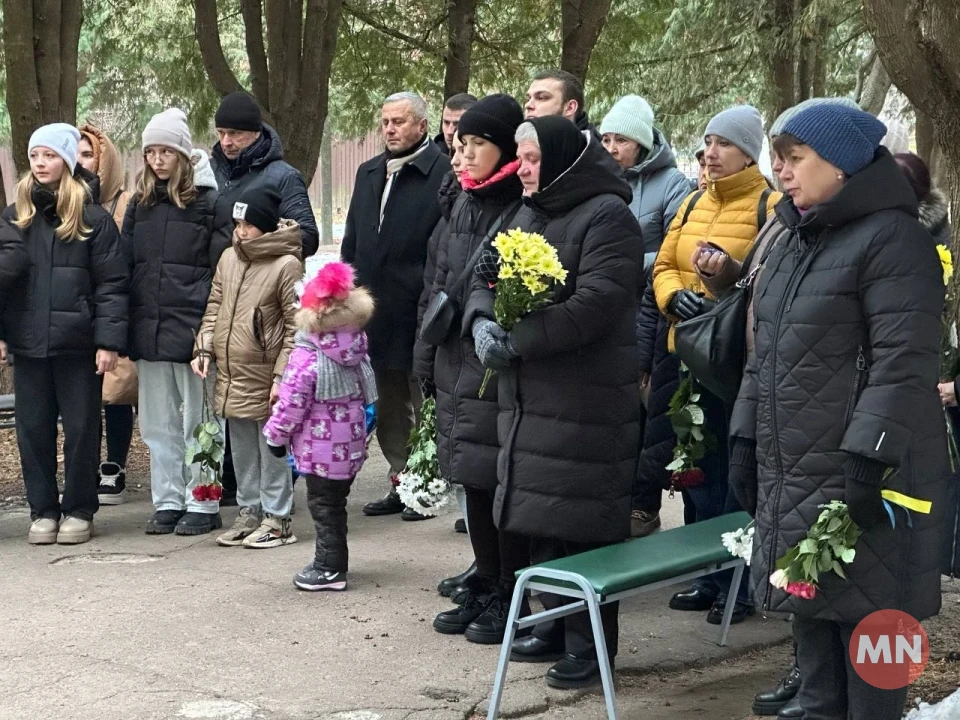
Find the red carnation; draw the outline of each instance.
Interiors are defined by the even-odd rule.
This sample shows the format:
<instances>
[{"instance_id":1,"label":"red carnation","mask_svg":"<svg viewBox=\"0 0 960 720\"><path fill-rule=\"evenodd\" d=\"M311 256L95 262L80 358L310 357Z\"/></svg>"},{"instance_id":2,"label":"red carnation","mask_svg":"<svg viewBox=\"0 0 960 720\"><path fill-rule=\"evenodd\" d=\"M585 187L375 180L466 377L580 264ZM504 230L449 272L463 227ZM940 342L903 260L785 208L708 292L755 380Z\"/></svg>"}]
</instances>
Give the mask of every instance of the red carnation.
<instances>
[{"instance_id":1,"label":"red carnation","mask_svg":"<svg viewBox=\"0 0 960 720\"><path fill-rule=\"evenodd\" d=\"M201 484L193 487L192 494L194 499L201 502L210 499L209 486Z\"/></svg>"},{"instance_id":2,"label":"red carnation","mask_svg":"<svg viewBox=\"0 0 960 720\"><path fill-rule=\"evenodd\" d=\"M703 471L696 467L688 469L675 471L670 477L675 488L684 489L701 485L704 481L705 477Z\"/></svg>"}]
</instances>

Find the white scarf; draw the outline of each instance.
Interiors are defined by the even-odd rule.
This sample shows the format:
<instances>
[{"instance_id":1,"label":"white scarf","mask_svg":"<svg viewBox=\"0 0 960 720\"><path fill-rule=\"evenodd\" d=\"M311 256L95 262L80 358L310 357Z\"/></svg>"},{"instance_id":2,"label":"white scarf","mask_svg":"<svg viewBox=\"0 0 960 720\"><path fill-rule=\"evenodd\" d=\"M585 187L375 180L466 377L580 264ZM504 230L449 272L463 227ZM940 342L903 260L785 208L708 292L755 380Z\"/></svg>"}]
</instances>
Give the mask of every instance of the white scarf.
<instances>
[{"instance_id":1,"label":"white scarf","mask_svg":"<svg viewBox=\"0 0 960 720\"><path fill-rule=\"evenodd\" d=\"M397 158L392 158L387 160L386 174L386 182L381 200L380 214L378 226L378 231L383 220L387 201L397 174L405 165L414 161L421 153L427 149L428 145L431 141L428 135L418 149L408 155Z\"/></svg>"}]
</instances>

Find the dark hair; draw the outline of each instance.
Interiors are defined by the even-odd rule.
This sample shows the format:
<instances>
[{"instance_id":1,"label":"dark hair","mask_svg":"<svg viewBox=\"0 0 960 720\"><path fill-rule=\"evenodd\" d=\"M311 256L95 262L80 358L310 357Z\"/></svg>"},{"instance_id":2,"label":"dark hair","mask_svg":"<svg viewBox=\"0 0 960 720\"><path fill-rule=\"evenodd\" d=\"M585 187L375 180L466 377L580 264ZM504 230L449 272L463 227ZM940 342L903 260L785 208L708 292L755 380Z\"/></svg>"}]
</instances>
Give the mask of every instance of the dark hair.
<instances>
[{"instance_id":1,"label":"dark hair","mask_svg":"<svg viewBox=\"0 0 960 720\"><path fill-rule=\"evenodd\" d=\"M578 102L578 110L583 111L585 106L584 89L582 82L574 75L566 71L555 69L540 71L533 77L533 81L548 80L555 80L560 82L562 86L562 101L565 104L571 100Z\"/></svg>"},{"instance_id":2,"label":"dark hair","mask_svg":"<svg viewBox=\"0 0 960 720\"><path fill-rule=\"evenodd\" d=\"M782 158L794 148L805 144L794 136L786 133L782 133L774 138L772 145L774 151L778 157Z\"/></svg>"},{"instance_id":3,"label":"dark hair","mask_svg":"<svg viewBox=\"0 0 960 720\"><path fill-rule=\"evenodd\" d=\"M926 200L931 191L931 177L926 163L916 154L908 152L894 154L894 158L903 173L912 187L920 203Z\"/></svg>"},{"instance_id":4,"label":"dark hair","mask_svg":"<svg viewBox=\"0 0 960 720\"><path fill-rule=\"evenodd\" d=\"M448 98L444 103L444 107L451 110L467 110L479 100L476 97L468 93L458 93Z\"/></svg>"}]
</instances>

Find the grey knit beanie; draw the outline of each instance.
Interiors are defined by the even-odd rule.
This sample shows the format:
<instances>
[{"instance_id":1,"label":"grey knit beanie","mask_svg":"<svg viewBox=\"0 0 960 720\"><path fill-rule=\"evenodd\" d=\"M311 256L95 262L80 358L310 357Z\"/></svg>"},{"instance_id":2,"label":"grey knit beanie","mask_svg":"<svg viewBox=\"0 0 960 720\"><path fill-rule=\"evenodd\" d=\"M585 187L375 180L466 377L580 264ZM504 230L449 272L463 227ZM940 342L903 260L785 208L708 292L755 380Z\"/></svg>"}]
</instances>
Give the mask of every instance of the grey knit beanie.
<instances>
[{"instance_id":1,"label":"grey knit beanie","mask_svg":"<svg viewBox=\"0 0 960 720\"><path fill-rule=\"evenodd\" d=\"M599 129L600 134L614 133L633 140L649 151L653 148L654 140L654 113L648 102L643 98L637 95L628 95L619 99L603 119Z\"/></svg>"},{"instance_id":2,"label":"grey knit beanie","mask_svg":"<svg viewBox=\"0 0 960 720\"><path fill-rule=\"evenodd\" d=\"M179 152L189 159L192 151L192 140L185 113L177 108L170 108L152 117L142 134L142 146L144 150L149 146L164 146L169 147Z\"/></svg>"},{"instance_id":3,"label":"grey knit beanie","mask_svg":"<svg viewBox=\"0 0 960 720\"><path fill-rule=\"evenodd\" d=\"M859 107L855 101L847 97L819 97L817 98L810 98L784 111L774 122L771 126L769 131L769 135L771 139L775 138L783 133L783 128L792 117L799 112L809 107L827 104L836 104L852 108Z\"/></svg>"},{"instance_id":4,"label":"grey knit beanie","mask_svg":"<svg viewBox=\"0 0 960 720\"><path fill-rule=\"evenodd\" d=\"M708 124L704 136L714 135L725 138L741 150L755 162L759 162L764 138L763 121L759 112L755 107L748 105L742 105L729 108L715 115Z\"/></svg>"}]
</instances>

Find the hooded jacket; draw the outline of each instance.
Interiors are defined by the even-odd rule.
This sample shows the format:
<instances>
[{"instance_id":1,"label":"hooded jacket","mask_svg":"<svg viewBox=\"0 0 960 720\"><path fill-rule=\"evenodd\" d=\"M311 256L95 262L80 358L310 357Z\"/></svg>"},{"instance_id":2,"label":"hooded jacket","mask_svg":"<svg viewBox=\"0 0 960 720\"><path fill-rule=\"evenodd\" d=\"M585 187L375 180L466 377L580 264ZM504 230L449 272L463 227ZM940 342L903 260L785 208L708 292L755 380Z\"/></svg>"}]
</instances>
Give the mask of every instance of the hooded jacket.
<instances>
[{"instance_id":1,"label":"hooded jacket","mask_svg":"<svg viewBox=\"0 0 960 720\"><path fill-rule=\"evenodd\" d=\"M624 172L624 178L630 186L633 194L629 207L640 223L644 247L644 271L652 268L656 256L684 198L689 194L689 182L684 174L678 169L674 153L659 130L654 129L654 145L641 162Z\"/></svg>"},{"instance_id":2,"label":"hooded jacket","mask_svg":"<svg viewBox=\"0 0 960 720\"><path fill-rule=\"evenodd\" d=\"M29 263L12 283L3 306L2 336L11 354L34 358L44 358L63 355L91 355L99 348L124 353L127 345L129 273L114 220L99 204L99 180L77 164L74 176L88 184L90 192L83 211L84 223L91 231L85 239L66 242L56 238L55 231L60 222L56 214L56 197L53 192L34 186L33 199L37 212L29 226L21 231ZM16 207L12 205L3 210L3 218L12 223L16 218Z\"/></svg>"},{"instance_id":3,"label":"hooded jacket","mask_svg":"<svg viewBox=\"0 0 960 720\"><path fill-rule=\"evenodd\" d=\"M221 417L264 421L270 414L269 397L272 385L281 379L294 343L297 297L295 286L302 276L300 228L292 220L281 220L278 230L255 239L242 240L234 233L233 246L223 253L214 276L208 303L200 328L197 353L207 353L217 364L215 411Z\"/></svg>"},{"instance_id":4,"label":"hooded jacket","mask_svg":"<svg viewBox=\"0 0 960 720\"><path fill-rule=\"evenodd\" d=\"M951 229L948 215L949 207L948 200L940 190L933 188L924 201L919 204L919 221L933 238L936 244L942 244L950 247L950 235Z\"/></svg>"},{"instance_id":5,"label":"hooded jacket","mask_svg":"<svg viewBox=\"0 0 960 720\"><path fill-rule=\"evenodd\" d=\"M132 192L125 191L125 170L119 153L109 137L101 130L90 124L84 124L78 128L81 134L91 144L97 164L97 173L100 183L100 204L113 217L119 229L122 225Z\"/></svg>"},{"instance_id":6,"label":"hooded jacket","mask_svg":"<svg viewBox=\"0 0 960 720\"><path fill-rule=\"evenodd\" d=\"M318 377L318 351L343 367L358 368L367 357L367 340L363 329L373 313L373 300L364 288L355 288L344 303L332 314L321 315L311 309L303 309L296 313L295 323L299 334L281 383L280 396L264 429L264 435L272 446L290 446L298 472L335 480L353 480L360 470L366 457L366 429L364 397L359 385L356 393L345 397L319 401L315 396Z\"/></svg>"},{"instance_id":7,"label":"hooded jacket","mask_svg":"<svg viewBox=\"0 0 960 720\"><path fill-rule=\"evenodd\" d=\"M770 187L756 164L745 169L725 178L709 181L707 190L698 200L684 223L687 207L695 194L689 195L679 208L654 264L653 281L657 303L662 313L669 316L672 326L678 320L668 314L670 303L676 293L686 289L712 297L691 263L691 259L699 241L713 242L737 261L743 261L758 233L758 210L764 191ZM767 218L771 215L782 194L774 191L767 199ZM673 351L673 327L670 328L669 349Z\"/></svg>"},{"instance_id":8,"label":"hooded jacket","mask_svg":"<svg viewBox=\"0 0 960 720\"><path fill-rule=\"evenodd\" d=\"M284 161L282 141L274 128L264 123L260 137L235 160L231 160L225 155L219 142L212 149L212 164L220 192L216 205L216 225L224 235L224 247L229 247L232 231L233 206L246 187L262 176L265 182L279 188L281 194L280 217L291 219L299 225L301 236L301 257L306 258L315 254L319 246L319 233L305 182L299 171Z\"/></svg>"},{"instance_id":9,"label":"hooded jacket","mask_svg":"<svg viewBox=\"0 0 960 720\"><path fill-rule=\"evenodd\" d=\"M568 276L564 286L555 291L552 304L521 319L511 333L520 358L498 375L499 397L498 435L500 447L494 517L499 530L579 542L616 542L628 537L632 487L639 443L639 401L635 331L636 290L641 272L641 244L639 224L627 206L632 196L626 183L609 169L609 155L592 135L584 132L588 143L578 159L550 185L526 200L510 226L541 234L555 247ZM475 280L465 314L465 329L478 315L493 319L493 291L484 283Z\"/></svg>"},{"instance_id":10,"label":"hooded jacket","mask_svg":"<svg viewBox=\"0 0 960 720\"><path fill-rule=\"evenodd\" d=\"M198 329L209 298L212 278L219 259L226 247L222 245L224 234L215 232L216 185L208 166L205 174L202 169L193 176L197 189L197 197L184 208L177 207L169 198L165 181L157 183L155 204L139 203L135 199L129 204L123 224L122 240L131 271L129 352L131 359L153 362L190 363Z\"/></svg>"},{"instance_id":11,"label":"hooded jacket","mask_svg":"<svg viewBox=\"0 0 960 720\"><path fill-rule=\"evenodd\" d=\"M877 609L899 609L921 620L937 613L940 606L939 552L948 466L945 425L937 391L939 336L944 289L941 265L927 233L917 221L916 197L888 151L882 147L868 167L852 177L833 198L800 215L787 197L775 209L788 235L775 244L754 287L755 353L749 358L731 422L732 458L756 457L758 497L752 571L758 601L765 609L797 613L808 618L855 623ZM821 574L817 596L801 601L773 588L767 580L777 559L801 541L820 513L820 504L845 499L846 477L852 474L863 482L881 484L910 496L932 501L932 515L895 510L896 527L885 524L867 530L857 542L855 561L845 567L846 581L832 572ZM897 470L888 479L861 470L873 466Z\"/></svg>"}]
</instances>

